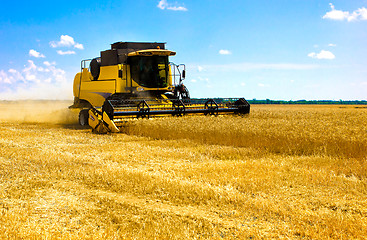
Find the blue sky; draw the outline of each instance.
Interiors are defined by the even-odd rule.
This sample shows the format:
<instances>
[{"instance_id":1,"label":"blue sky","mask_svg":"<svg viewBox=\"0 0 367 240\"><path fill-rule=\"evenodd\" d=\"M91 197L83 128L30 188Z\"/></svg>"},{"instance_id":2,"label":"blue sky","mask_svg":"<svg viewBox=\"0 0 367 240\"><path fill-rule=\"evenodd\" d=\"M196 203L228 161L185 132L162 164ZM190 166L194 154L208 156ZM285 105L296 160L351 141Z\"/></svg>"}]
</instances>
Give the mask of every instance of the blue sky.
<instances>
[{"instance_id":1,"label":"blue sky","mask_svg":"<svg viewBox=\"0 0 367 240\"><path fill-rule=\"evenodd\" d=\"M272 99L295 100L304 99L367 100L367 0L342 1L306 0L251 1L185 0L145 0L68 1L56 2L33 0L2 3L0 18L0 99L72 99L72 84L74 76L80 69L80 60L99 56L99 52L110 48L110 44L119 41L148 41L167 42L167 48L178 53L171 58L171 62L186 64L187 74L185 82L189 89L192 97L244 97L248 99Z\"/></svg>"}]
</instances>

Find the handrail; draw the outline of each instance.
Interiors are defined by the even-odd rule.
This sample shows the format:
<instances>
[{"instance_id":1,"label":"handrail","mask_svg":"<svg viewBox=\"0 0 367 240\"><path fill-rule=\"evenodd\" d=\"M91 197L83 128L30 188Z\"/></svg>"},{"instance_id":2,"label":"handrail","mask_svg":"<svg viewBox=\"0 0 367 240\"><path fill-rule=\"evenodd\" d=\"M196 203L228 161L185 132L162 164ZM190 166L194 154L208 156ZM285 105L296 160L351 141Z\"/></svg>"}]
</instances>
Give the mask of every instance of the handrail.
<instances>
[{"instance_id":1,"label":"handrail","mask_svg":"<svg viewBox=\"0 0 367 240\"><path fill-rule=\"evenodd\" d=\"M185 79L182 76L182 71L180 71L180 67L183 67L183 71L187 71L185 69L185 67L186 69L185 64L180 64L176 65L175 63L171 62L169 64L171 68L172 70L173 68L173 74L171 70L172 75L170 76L173 76L174 84L175 86L179 84ZM177 84L176 81L176 77L179 77L179 83ZM176 72L177 70L177 74Z\"/></svg>"},{"instance_id":2,"label":"handrail","mask_svg":"<svg viewBox=\"0 0 367 240\"><path fill-rule=\"evenodd\" d=\"M92 60L93 59L84 59L86 60L82 60L81 63L81 73L84 67L85 69L88 61L89 64Z\"/></svg>"}]
</instances>

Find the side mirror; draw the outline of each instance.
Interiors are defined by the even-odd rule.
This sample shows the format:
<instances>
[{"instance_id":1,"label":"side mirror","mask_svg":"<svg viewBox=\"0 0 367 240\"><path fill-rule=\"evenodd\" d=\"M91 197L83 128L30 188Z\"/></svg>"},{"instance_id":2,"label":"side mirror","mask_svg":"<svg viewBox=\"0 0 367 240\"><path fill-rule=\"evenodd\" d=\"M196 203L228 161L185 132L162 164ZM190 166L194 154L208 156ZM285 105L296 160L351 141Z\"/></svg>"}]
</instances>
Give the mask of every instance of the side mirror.
<instances>
[{"instance_id":1,"label":"side mirror","mask_svg":"<svg viewBox=\"0 0 367 240\"><path fill-rule=\"evenodd\" d=\"M185 78L186 73L184 69L182 72L182 78L185 79Z\"/></svg>"}]
</instances>

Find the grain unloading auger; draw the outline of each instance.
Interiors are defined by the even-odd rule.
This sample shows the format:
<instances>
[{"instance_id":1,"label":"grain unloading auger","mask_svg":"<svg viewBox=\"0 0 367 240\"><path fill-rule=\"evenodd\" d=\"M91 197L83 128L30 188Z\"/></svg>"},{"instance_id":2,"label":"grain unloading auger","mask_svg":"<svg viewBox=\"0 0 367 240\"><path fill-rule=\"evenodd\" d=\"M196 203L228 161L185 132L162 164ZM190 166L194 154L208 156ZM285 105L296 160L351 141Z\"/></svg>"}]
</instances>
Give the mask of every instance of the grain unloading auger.
<instances>
[{"instance_id":1,"label":"grain unloading auger","mask_svg":"<svg viewBox=\"0 0 367 240\"><path fill-rule=\"evenodd\" d=\"M230 113L247 114L250 110L250 105L244 98L236 99L190 99L188 89L181 83L185 78L185 65L176 65L168 60L169 56L173 56L177 53L165 49L165 43L117 42L111 45L111 50L101 51L101 57L81 61L81 72L74 77L74 103L70 108L80 109L79 120L80 125L90 125L96 133L119 132L118 125L127 118L142 118L154 116L179 116L197 114L214 115ZM89 63L89 69L85 66Z\"/></svg>"}]
</instances>

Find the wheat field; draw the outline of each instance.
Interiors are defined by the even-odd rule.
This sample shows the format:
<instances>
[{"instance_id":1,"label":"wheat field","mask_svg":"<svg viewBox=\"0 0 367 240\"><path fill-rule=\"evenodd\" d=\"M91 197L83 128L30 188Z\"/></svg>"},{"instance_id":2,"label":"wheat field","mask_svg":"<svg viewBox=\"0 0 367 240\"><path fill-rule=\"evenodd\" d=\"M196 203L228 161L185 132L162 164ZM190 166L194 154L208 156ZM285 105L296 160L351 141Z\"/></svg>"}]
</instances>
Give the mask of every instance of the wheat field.
<instances>
[{"instance_id":1,"label":"wheat field","mask_svg":"<svg viewBox=\"0 0 367 240\"><path fill-rule=\"evenodd\" d=\"M174 118L141 119L124 123L119 134L94 135L89 128L78 127L77 115L66 108L71 102L0 102L0 239L268 239L367 239L367 110L366 106L252 105L250 116L198 116Z\"/></svg>"}]
</instances>

